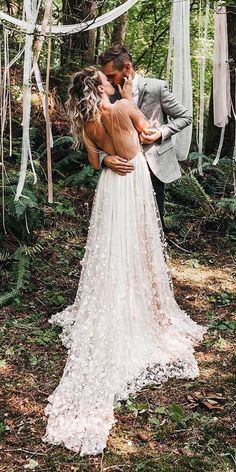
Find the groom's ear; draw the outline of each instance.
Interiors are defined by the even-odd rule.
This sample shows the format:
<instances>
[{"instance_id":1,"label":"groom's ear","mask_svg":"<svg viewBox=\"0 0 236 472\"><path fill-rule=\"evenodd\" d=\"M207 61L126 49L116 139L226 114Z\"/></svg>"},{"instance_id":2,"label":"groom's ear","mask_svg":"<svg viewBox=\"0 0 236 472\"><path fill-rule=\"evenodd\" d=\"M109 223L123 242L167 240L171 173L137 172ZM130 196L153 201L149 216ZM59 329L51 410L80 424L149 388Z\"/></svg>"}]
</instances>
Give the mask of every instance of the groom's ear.
<instances>
[{"instance_id":1,"label":"groom's ear","mask_svg":"<svg viewBox=\"0 0 236 472\"><path fill-rule=\"evenodd\" d=\"M128 76L130 73L132 68L132 64L128 61L124 64L124 66L123 70L125 71L125 75Z\"/></svg>"}]
</instances>

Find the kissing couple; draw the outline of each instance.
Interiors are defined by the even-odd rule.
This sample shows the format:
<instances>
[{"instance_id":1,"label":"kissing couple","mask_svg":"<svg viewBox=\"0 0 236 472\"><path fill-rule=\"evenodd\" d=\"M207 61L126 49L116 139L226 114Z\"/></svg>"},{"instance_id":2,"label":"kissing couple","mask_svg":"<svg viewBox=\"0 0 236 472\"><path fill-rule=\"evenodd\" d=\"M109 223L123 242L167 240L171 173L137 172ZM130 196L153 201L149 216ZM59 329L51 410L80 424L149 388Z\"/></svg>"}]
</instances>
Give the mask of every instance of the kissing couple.
<instances>
[{"instance_id":1,"label":"kissing couple","mask_svg":"<svg viewBox=\"0 0 236 472\"><path fill-rule=\"evenodd\" d=\"M166 262L162 225L164 209L164 184L180 178L180 169L170 138L191 123L191 116L169 91L164 81L140 76L134 71L131 55L123 45L115 45L99 56L100 69L92 67L81 70L74 77L70 88L67 109L76 145L85 144L90 165L95 169L102 169L95 194L79 285L73 304L50 317L49 322L58 324L62 327L61 340L68 350L68 354L63 374L56 389L49 397L46 409L47 425L43 441L53 444L61 444L81 455L102 453L106 445L110 430L115 423L114 407L117 401L124 400L140 391L144 386L160 384L170 378L183 379L192 379L199 375L198 366L194 354L194 348L203 338L206 328L197 324L179 307L175 299L171 280Z\"/></svg>"}]
</instances>

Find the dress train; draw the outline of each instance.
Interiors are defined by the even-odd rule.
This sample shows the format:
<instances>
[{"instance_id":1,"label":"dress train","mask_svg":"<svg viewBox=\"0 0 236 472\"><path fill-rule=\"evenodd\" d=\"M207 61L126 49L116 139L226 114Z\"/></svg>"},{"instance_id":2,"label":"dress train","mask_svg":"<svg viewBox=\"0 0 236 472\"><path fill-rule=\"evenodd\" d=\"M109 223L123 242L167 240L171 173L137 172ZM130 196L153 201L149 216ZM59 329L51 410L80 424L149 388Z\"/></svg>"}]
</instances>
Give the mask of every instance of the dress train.
<instances>
[{"instance_id":1,"label":"dress train","mask_svg":"<svg viewBox=\"0 0 236 472\"><path fill-rule=\"evenodd\" d=\"M67 448L80 453L80 455L101 453L105 448L110 429L115 422L114 415L114 406L115 402L133 395L146 385L159 384L170 378L195 378L198 374L198 367L194 354L194 346L203 338L206 328L198 325L177 305L173 292L164 253L164 245L161 235L161 227L149 173L143 153L140 151L133 160L135 168L133 172L122 177L108 169L102 171L96 191L78 290L74 303L63 311L52 316L49 321L62 326L61 340L68 350L68 356L62 377L58 386L48 399L49 403L45 410L48 419L46 431L43 441L53 444L64 444Z\"/></svg>"}]
</instances>

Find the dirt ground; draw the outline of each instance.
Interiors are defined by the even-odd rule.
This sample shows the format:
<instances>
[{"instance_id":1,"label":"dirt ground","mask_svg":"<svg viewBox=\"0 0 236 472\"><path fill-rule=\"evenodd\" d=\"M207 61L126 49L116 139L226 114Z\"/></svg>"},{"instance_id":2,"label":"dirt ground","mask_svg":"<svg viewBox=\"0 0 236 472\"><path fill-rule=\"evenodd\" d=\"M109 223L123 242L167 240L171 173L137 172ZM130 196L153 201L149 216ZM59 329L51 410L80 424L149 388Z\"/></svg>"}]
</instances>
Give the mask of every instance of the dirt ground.
<instances>
[{"instance_id":1,"label":"dirt ground","mask_svg":"<svg viewBox=\"0 0 236 472\"><path fill-rule=\"evenodd\" d=\"M103 454L83 458L61 446L45 445L41 439L44 433L46 420L43 414L48 395L54 390L62 373L66 358L66 349L62 347L58 336L60 328L50 325L47 320L54 313L73 301L78 281L89 216L86 191L78 202L72 195L71 202L79 216L69 216L57 213L53 209L45 210L45 227L38 235L38 241L42 246L42 251L33 258L31 281L26 291L10 305L1 310L1 341L0 364L1 381L0 452L0 471L11 472L29 470L56 472L76 471L81 472L187 472L191 471L232 472L236 470L235 373L236 360L235 345L236 319L236 270L235 259L222 241L222 247L211 240L201 242L199 251L194 245L186 252L176 245L175 234L168 235L170 262L177 301L195 321L210 327L203 341L196 349L196 357L199 364L200 376L193 380L171 380L158 387L145 388L135 397L116 405L117 422L110 434L107 448Z\"/></svg>"}]
</instances>

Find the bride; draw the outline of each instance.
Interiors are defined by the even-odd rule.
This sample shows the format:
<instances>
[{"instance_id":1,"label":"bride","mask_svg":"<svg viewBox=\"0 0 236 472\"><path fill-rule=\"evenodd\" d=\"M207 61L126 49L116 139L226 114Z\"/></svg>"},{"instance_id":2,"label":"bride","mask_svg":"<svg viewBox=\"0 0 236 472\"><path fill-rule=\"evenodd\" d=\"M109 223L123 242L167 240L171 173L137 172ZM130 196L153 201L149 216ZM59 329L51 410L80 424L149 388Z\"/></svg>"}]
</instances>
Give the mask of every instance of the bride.
<instances>
[{"instance_id":1,"label":"bride","mask_svg":"<svg viewBox=\"0 0 236 472\"><path fill-rule=\"evenodd\" d=\"M78 144L83 142L87 148L90 165L95 169L99 169L98 149L108 154L121 156L134 163L134 171L122 177L108 169L102 170L96 190L78 290L74 303L63 311L52 316L49 321L62 326L61 342L68 348L68 355L63 374L58 386L48 399L49 403L45 410L48 420L43 441L53 444L62 444L81 455L101 453L105 447L109 432L114 422L114 405L116 401L126 399L147 385L159 384L170 378L195 378L198 374L198 366L194 356L194 346L203 338L206 328L198 325L176 304L166 262L160 220L147 165L139 143L139 134L150 125L140 111L127 100L123 99L111 105L109 98L115 91L104 74L93 68L86 68L77 74L69 91L68 109L74 135Z\"/></svg>"}]
</instances>

